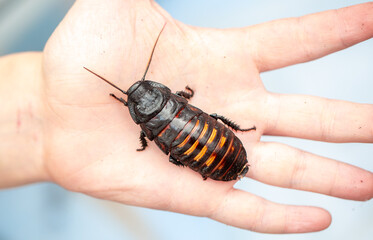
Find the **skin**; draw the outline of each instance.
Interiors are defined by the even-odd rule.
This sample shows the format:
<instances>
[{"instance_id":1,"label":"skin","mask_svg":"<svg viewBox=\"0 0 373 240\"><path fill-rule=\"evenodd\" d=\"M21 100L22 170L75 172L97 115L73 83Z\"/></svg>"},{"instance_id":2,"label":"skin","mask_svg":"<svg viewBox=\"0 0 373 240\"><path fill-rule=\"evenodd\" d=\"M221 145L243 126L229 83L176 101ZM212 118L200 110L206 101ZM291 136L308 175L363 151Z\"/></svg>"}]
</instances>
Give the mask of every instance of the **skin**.
<instances>
[{"instance_id":1,"label":"skin","mask_svg":"<svg viewBox=\"0 0 373 240\"><path fill-rule=\"evenodd\" d=\"M197 91L190 103L201 108L208 113L216 112L237 121L245 128L255 125L258 130L247 133L237 133L247 150L250 167L247 177L276 186L314 192L340 198L364 201L373 198L373 173L363 169L274 142L260 142L261 135L277 135L331 142L373 142L373 105L354 103L301 95L287 95L268 92L264 87L259 74L266 71L316 59L373 37L373 2L296 18L284 19L238 29L211 29L189 26L175 20L153 1L93 0L79 0L75 4L50 38L43 53L25 53L7 56L0 59L0 70L2 77L0 83L0 101L7 104L0 111L0 116L3 121L0 130L3 143L0 147L0 187L10 187L38 181L52 181L70 190L121 203L211 218L226 224L258 232L275 233L290 233L319 231L329 226L332 218L327 211L316 207L278 204L233 187L236 182L203 181L199 174L187 168L178 167L168 162L168 158L152 143L143 153L136 152L140 128L134 124L126 108L108 95L112 92L120 96L118 91L82 68L87 67L126 90L137 80L141 79L155 39L166 21L166 27L159 40L147 78L165 84L175 92L188 85Z\"/></svg>"}]
</instances>

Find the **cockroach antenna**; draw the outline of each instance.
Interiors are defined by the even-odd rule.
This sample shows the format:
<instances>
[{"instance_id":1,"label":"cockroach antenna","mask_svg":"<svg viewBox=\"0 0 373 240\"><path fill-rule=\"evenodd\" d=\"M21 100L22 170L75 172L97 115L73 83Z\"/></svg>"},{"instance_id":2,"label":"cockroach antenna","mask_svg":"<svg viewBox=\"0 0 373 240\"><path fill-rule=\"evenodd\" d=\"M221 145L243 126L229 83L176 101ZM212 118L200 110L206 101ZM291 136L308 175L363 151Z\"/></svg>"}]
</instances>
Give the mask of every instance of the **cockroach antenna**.
<instances>
[{"instance_id":1,"label":"cockroach antenna","mask_svg":"<svg viewBox=\"0 0 373 240\"><path fill-rule=\"evenodd\" d=\"M82 67L85 69L96 76L100 78L112 86L120 91L124 94L127 95L127 92L121 89L117 86L108 80L101 76L89 69L85 67Z\"/></svg>"},{"instance_id":2,"label":"cockroach antenna","mask_svg":"<svg viewBox=\"0 0 373 240\"><path fill-rule=\"evenodd\" d=\"M156 46L161 34L163 31L167 23L167 21L163 26L160 32L159 33L154 45L149 59L147 64L146 69L142 78L141 81L144 81L149 68L150 64L152 60L152 59Z\"/></svg>"},{"instance_id":3,"label":"cockroach antenna","mask_svg":"<svg viewBox=\"0 0 373 240\"><path fill-rule=\"evenodd\" d=\"M146 69L142 78L141 81L144 81L150 65L155 49L161 34L163 31L167 23L167 21L163 26L160 32L159 33L154 45L152 49L152 51L146 67ZM96 73L89 69L85 67L82 67L85 69L96 76L100 78L109 84L123 93L123 94L128 95L127 92L121 89L117 86L108 80Z\"/></svg>"}]
</instances>

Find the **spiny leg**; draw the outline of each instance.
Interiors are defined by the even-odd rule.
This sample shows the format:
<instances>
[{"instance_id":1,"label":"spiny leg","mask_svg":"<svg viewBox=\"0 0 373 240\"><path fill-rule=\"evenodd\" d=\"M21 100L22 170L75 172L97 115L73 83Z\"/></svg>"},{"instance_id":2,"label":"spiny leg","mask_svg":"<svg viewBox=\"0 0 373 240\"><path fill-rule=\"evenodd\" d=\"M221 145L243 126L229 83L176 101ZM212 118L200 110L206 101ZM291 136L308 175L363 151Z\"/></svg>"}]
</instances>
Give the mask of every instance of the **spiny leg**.
<instances>
[{"instance_id":1,"label":"spiny leg","mask_svg":"<svg viewBox=\"0 0 373 240\"><path fill-rule=\"evenodd\" d=\"M170 155L169 157L169 161L177 166L183 166L185 165Z\"/></svg>"},{"instance_id":2,"label":"spiny leg","mask_svg":"<svg viewBox=\"0 0 373 240\"><path fill-rule=\"evenodd\" d=\"M188 91L177 91L176 94L189 100L190 98L194 96L194 91L188 86L187 86L184 88Z\"/></svg>"},{"instance_id":3,"label":"spiny leg","mask_svg":"<svg viewBox=\"0 0 373 240\"><path fill-rule=\"evenodd\" d=\"M117 100L122 103L126 106L128 105L126 101L122 98L120 98L116 97L113 93L110 93L110 97L111 96Z\"/></svg>"},{"instance_id":4,"label":"spiny leg","mask_svg":"<svg viewBox=\"0 0 373 240\"><path fill-rule=\"evenodd\" d=\"M140 133L140 137L139 137L141 145L141 148L139 149L137 149L137 151L141 151L146 150L144 149L148 146L146 138L145 138L146 136L144 131L141 131Z\"/></svg>"},{"instance_id":5,"label":"spiny leg","mask_svg":"<svg viewBox=\"0 0 373 240\"><path fill-rule=\"evenodd\" d=\"M220 120L225 124L231 128L236 131L249 131L256 130L256 127L254 126L251 128L245 129L241 129L239 125L228 119L223 116L219 115L218 115L215 113L209 115L217 120L219 119Z\"/></svg>"}]
</instances>

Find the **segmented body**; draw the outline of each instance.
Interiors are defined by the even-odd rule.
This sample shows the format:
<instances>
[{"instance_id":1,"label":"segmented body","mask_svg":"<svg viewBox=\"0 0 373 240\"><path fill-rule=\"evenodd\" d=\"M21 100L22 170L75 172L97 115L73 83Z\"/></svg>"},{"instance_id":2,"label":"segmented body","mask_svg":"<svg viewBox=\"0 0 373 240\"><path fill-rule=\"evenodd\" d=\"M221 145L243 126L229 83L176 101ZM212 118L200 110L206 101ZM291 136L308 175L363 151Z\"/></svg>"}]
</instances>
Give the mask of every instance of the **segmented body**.
<instances>
[{"instance_id":1,"label":"segmented body","mask_svg":"<svg viewBox=\"0 0 373 240\"><path fill-rule=\"evenodd\" d=\"M154 81L145 80L146 74L149 68L156 45L161 34L166 24L159 33L154 45L145 71L141 80L136 82L126 91L123 90L108 80L94 72L84 67L88 71L100 78L127 96L127 101L121 97L117 97L113 94L109 94L127 107L134 122L141 126L142 130L140 134L141 148L137 151L143 151L147 146L146 136L149 140L154 140L159 147L165 154L170 155L170 162L179 165L187 166L201 174L205 180L208 177L216 180L229 181L242 177L248 172L248 163L245 150L241 142L227 126L238 131L247 131L256 130L255 126L248 129L242 129L236 124L224 117L216 114L209 115L192 105L188 104L187 99L193 96L193 90L188 87L185 88L191 93L181 91L173 94L169 88L162 84ZM219 122L219 118L223 123Z\"/></svg>"},{"instance_id":2,"label":"segmented body","mask_svg":"<svg viewBox=\"0 0 373 240\"><path fill-rule=\"evenodd\" d=\"M234 180L244 175L248 169L246 154L241 142L229 128L201 110L187 103L185 99L175 94L171 94L169 99L160 112L148 121L140 125L149 140L154 140L155 142L163 152L182 164L198 172L205 178L209 177L213 179L225 181Z\"/></svg>"}]
</instances>

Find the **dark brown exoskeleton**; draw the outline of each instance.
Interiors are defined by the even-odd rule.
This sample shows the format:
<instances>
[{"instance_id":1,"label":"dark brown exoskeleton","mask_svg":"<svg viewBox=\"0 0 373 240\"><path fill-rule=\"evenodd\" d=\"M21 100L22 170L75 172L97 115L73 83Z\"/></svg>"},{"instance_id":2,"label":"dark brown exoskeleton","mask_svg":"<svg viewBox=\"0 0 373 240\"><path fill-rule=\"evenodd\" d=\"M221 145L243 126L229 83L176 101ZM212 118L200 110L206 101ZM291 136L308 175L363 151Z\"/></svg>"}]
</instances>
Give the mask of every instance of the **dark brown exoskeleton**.
<instances>
[{"instance_id":1,"label":"dark brown exoskeleton","mask_svg":"<svg viewBox=\"0 0 373 240\"><path fill-rule=\"evenodd\" d=\"M144 74L141 80L134 83L126 92L97 74L86 68L85 69L102 79L123 93L128 96L127 101L112 94L109 94L129 108L130 115L136 124L140 125L141 129L140 135L141 147L138 151L144 150L147 146L146 138L153 140L166 155L169 155L169 161L178 166L187 166L201 174L204 179L210 178L215 180L228 181L243 177L248 171L248 164L246 152L241 142L228 127L236 131L247 131L256 130L255 126L248 129L242 129L236 124L224 117L216 114L207 114L198 108L188 104L187 100L191 98L194 94L193 90L187 86L185 91L181 91L174 94L163 84L145 79L156 46L159 38L165 26L164 25L158 36L154 45Z\"/></svg>"}]
</instances>

